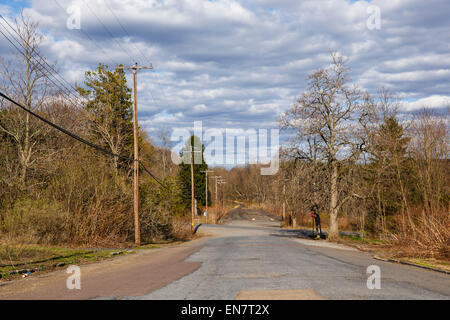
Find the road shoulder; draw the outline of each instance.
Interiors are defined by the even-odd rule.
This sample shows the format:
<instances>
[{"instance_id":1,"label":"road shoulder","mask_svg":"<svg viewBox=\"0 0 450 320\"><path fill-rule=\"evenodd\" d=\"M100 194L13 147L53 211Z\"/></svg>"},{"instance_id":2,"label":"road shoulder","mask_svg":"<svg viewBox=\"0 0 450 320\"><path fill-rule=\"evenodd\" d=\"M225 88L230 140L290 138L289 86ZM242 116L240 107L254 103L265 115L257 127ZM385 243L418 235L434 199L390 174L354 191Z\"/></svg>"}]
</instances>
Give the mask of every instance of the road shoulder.
<instances>
[{"instance_id":1,"label":"road shoulder","mask_svg":"<svg viewBox=\"0 0 450 320\"><path fill-rule=\"evenodd\" d=\"M0 286L0 299L9 299L13 300L20 299L90 299L102 297L114 297L143 295L166 285L198 269L202 263L184 261L192 254L201 249L204 237L181 244L162 248L137 250L133 255L119 256L114 258L80 266L81 272L81 289L69 290L66 285L67 279L71 274L66 273L67 268L52 272L9 282Z\"/></svg>"}]
</instances>

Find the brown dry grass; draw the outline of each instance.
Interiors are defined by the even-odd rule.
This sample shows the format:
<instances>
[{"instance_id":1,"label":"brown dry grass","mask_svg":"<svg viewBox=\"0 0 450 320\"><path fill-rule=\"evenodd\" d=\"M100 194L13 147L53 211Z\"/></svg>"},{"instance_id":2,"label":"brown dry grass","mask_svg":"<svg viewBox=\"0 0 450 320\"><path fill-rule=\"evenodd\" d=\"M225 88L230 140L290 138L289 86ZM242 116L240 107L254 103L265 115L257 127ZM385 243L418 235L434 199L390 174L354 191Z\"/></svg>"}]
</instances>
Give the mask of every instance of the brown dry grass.
<instances>
[{"instance_id":1,"label":"brown dry grass","mask_svg":"<svg viewBox=\"0 0 450 320\"><path fill-rule=\"evenodd\" d=\"M435 258L450 261L450 217L448 213L444 211L434 212L430 214L426 214L424 210L414 209L407 212L405 219L398 217L396 222L400 226L399 230L394 237L395 241L393 245L397 252L397 256L404 256L422 258Z\"/></svg>"}]
</instances>

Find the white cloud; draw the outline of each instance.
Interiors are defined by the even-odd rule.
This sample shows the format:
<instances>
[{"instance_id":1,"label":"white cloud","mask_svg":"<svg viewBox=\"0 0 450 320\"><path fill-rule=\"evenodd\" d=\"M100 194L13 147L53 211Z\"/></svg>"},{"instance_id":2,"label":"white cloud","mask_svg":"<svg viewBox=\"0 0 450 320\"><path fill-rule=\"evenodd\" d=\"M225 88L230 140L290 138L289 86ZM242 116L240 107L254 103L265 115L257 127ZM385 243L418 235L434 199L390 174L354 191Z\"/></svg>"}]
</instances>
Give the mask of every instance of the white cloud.
<instances>
[{"instance_id":1,"label":"white cloud","mask_svg":"<svg viewBox=\"0 0 450 320\"><path fill-rule=\"evenodd\" d=\"M155 71L143 71L139 73L139 100L140 119L152 121L152 126L187 126L195 120L204 120L205 126L216 127L256 128L275 126L275 119L279 112L288 108L294 99L306 86L305 77L315 69L329 63L329 49L338 50L350 59L351 79L359 82L363 88L375 93L380 86L386 86L404 97L413 98L417 101L405 103L405 110L416 110L424 101L426 106L435 107L441 105L450 88L450 20L450 0L382 0L362 1L334 0L255 0L251 1L219 0L110 0L88 1L57 0L63 8L50 1L32 0L27 11L40 20L40 24L46 31L45 53L51 61L58 61L58 67L69 80L81 82L85 70L95 68L99 61L112 66L119 63L130 65L137 61L141 65L153 64ZM66 29L66 8L73 3L82 5L81 30ZM368 30L366 26L367 14L366 9L371 4L381 8L381 30ZM106 5L110 6L126 30L122 29ZM3 56L9 45L1 41L0 50ZM99 17L108 30L104 29L90 9ZM10 7L2 6L0 10L6 14Z\"/></svg>"},{"instance_id":2,"label":"white cloud","mask_svg":"<svg viewBox=\"0 0 450 320\"><path fill-rule=\"evenodd\" d=\"M435 95L428 97L416 100L417 101L403 102L402 105L402 109L406 111L412 111L419 110L425 108L437 108L435 109L450 107L450 96L444 96Z\"/></svg>"}]
</instances>

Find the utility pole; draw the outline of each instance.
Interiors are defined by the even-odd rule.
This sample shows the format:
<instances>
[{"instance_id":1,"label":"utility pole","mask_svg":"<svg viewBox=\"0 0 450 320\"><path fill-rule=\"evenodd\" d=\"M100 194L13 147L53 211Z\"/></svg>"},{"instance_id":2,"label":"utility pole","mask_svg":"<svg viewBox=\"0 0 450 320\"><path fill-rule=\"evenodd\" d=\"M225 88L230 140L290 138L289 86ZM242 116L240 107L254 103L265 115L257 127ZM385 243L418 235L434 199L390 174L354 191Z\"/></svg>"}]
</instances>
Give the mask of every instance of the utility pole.
<instances>
[{"instance_id":1,"label":"utility pole","mask_svg":"<svg viewBox=\"0 0 450 320\"><path fill-rule=\"evenodd\" d=\"M286 200L285 202L286 198L285 200L286 192L286 187L284 183L283 186L283 207L282 218L284 222L285 218L285 212Z\"/></svg>"},{"instance_id":2,"label":"utility pole","mask_svg":"<svg viewBox=\"0 0 450 320\"><path fill-rule=\"evenodd\" d=\"M206 223L208 223L208 173L212 172L214 171L208 170L204 171L201 171L201 172L206 174L206 184L205 188L206 200L206 211L205 209L206 217Z\"/></svg>"},{"instance_id":3,"label":"utility pole","mask_svg":"<svg viewBox=\"0 0 450 320\"><path fill-rule=\"evenodd\" d=\"M222 203L221 214L222 212L221 216L223 215L224 207L224 190L222 189L224 189L222 186L221 193L221 200ZM220 185L226 184L225 180L220 179L218 182L219 186Z\"/></svg>"},{"instance_id":4,"label":"utility pole","mask_svg":"<svg viewBox=\"0 0 450 320\"><path fill-rule=\"evenodd\" d=\"M203 152L198 150L194 151L192 144L193 142L191 138L190 151L190 156L191 176L191 215L192 213L191 222L191 232L194 233L194 229L195 221L194 223L195 215L195 196L194 194L195 190L194 171L194 155L193 157L194 152Z\"/></svg>"},{"instance_id":5,"label":"utility pole","mask_svg":"<svg viewBox=\"0 0 450 320\"><path fill-rule=\"evenodd\" d=\"M289 181L289 179L284 179L282 180L283 182L283 223L286 218L286 181Z\"/></svg>"},{"instance_id":6,"label":"utility pole","mask_svg":"<svg viewBox=\"0 0 450 320\"><path fill-rule=\"evenodd\" d=\"M195 209L194 206L195 199L194 192L194 162L193 151L193 147L191 144L190 149L190 154L191 178L191 215L192 213L191 222L191 231L193 234L194 230Z\"/></svg>"},{"instance_id":7,"label":"utility pole","mask_svg":"<svg viewBox=\"0 0 450 320\"><path fill-rule=\"evenodd\" d=\"M134 104L134 111L133 109L134 117L134 176L134 216L135 238L135 243L138 247L141 244L140 237L139 206L139 163L138 140L138 131L137 98L137 69L153 69L153 66L145 67L138 67L136 62L133 66L128 67L120 66L116 68L121 69L131 69L133 73Z\"/></svg>"},{"instance_id":8,"label":"utility pole","mask_svg":"<svg viewBox=\"0 0 450 320\"><path fill-rule=\"evenodd\" d=\"M283 222L285 222L286 216L285 210L286 206L286 181L289 181L289 179L283 179L283 199L282 216Z\"/></svg>"},{"instance_id":9,"label":"utility pole","mask_svg":"<svg viewBox=\"0 0 450 320\"><path fill-rule=\"evenodd\" d=\"M218 184L218 179L223 178L220 176L216 176L212 177L215 179L215 206L216 224L218 220L218 188L217 186Z\"/></svg>"}]
</instances>

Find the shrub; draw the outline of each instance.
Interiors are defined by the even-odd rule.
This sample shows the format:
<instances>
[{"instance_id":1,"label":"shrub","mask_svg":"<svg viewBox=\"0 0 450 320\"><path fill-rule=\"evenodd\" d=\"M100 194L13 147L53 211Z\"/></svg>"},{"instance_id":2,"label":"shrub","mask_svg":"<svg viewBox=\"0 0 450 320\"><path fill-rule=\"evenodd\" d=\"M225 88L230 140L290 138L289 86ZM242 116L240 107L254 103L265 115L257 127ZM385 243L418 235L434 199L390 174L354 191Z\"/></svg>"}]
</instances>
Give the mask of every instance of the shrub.
<instances>
[{"instance_id":1,"label":"shrub","mask_svg":"<svg viewBox=\"0 0 450 320\"><path fill-rule=\"evenodd\" d=\"M41 243L52 244L67 240L67 235L65 232L65 224L69 214L63 210L61 204L57 202L49 202L46 200L35 200L27 199L25 200L17 201L12 208L3 212L0 227L1 232L19 240L20 242L31 243Z\"/></svg>"}]
</instances>

